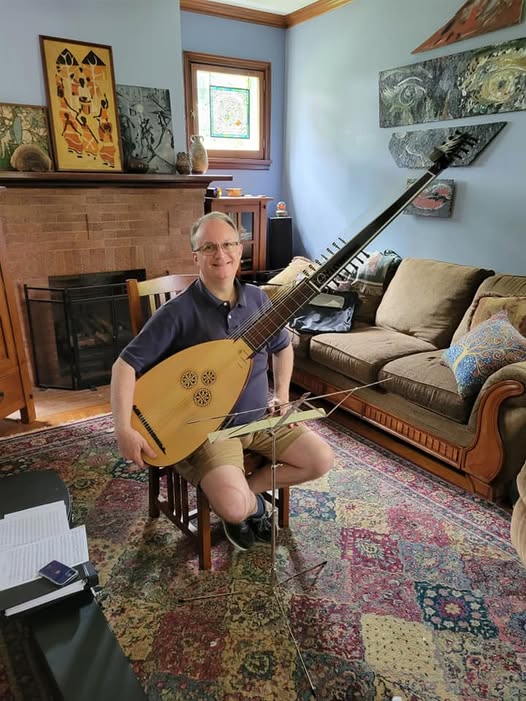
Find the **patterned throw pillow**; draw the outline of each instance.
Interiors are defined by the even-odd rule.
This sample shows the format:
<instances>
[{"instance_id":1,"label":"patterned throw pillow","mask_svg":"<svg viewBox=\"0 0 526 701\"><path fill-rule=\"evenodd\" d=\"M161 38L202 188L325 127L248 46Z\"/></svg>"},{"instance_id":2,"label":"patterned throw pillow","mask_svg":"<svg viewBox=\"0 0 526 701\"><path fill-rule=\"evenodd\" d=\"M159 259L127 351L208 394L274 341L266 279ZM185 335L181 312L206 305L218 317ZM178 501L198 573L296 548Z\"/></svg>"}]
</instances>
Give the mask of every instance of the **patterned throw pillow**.
<instances>
[{"instance_id":1,"label":"patterned throw pillow","mask_svg":"<svg viewBox=\"0 0 526 701\"><path fill-rule=\"evenodd\" d=\"M517 362L526 361L526 340L510 322L507 311L503 309L477 326L459 339L455 344L443 352L442 359L453 371L457 384L458 393L462 398L466 398L478 392L488 377L502 367Z\"/></svg>"},{"instance_id":2,"label":"patterned throw pillow","mask_svg":"<svg viewBox=\"0 0 526 701\"><path fill-rule=\"evenodd\" d=\"M336 292L354 291L358 294L359 304L355 313L355 319L374 325L376 312L384 294L402 259L397 253L391 250L375 251L369 254L367 258L357 269L355 275L348 280L338 283L335 287Z\"/></svg>"},{"instance_id":3,"label":"patterned throw pillow","mask_svg":"<svg viewBox=\"0 0 526 701\"><path fill-rule=\"evenodd\" d=\"M515 326L523 336L526 336L526 297L512 296L500 296L489 294L480 297L476 302L472 314L469 328L472 329L502 309L506 309L508 313L508 317L513 326Z\"/></svg>"}]
</instances>

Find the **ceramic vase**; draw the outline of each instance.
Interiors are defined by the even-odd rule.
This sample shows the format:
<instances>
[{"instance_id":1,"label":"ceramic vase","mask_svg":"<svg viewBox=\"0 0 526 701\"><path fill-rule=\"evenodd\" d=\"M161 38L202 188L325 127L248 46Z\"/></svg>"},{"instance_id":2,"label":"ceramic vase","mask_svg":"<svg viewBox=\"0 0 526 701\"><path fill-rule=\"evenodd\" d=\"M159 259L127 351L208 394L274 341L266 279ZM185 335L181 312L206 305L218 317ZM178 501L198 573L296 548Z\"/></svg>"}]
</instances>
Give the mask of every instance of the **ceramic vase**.
<instances>
[{"instance_id":1,"label":"ceramic vase","mask_svg":"<svg viewBox=\"0 0 526 701\"><path fill-rule=\"evenodd\" d=\"M203 174L207 172L208 166L208 155L203 143L203 137L200 135L192 135L190 138L190 152L192 168L192 174Z\"/></svg>"}]
</instances>

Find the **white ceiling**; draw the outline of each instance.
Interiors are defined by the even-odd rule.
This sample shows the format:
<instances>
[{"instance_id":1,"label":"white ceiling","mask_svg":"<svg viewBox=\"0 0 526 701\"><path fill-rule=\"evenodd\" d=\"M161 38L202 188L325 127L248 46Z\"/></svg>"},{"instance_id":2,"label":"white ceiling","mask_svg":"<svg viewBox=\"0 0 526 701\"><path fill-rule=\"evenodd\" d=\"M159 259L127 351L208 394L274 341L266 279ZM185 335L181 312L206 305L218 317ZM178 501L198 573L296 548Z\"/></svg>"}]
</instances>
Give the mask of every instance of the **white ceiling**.
<instances>
[{"instance_id":1,"label":"white ceiling","mask_svg":"<svg viewBox=\"0 0 526 701\"><path fill-rule=\"evenodd\" d=\"M273 13L273 14L286 15L313 3L313 0L212 0L214 3L225 4Z\"/></svg>"}]
</instances>

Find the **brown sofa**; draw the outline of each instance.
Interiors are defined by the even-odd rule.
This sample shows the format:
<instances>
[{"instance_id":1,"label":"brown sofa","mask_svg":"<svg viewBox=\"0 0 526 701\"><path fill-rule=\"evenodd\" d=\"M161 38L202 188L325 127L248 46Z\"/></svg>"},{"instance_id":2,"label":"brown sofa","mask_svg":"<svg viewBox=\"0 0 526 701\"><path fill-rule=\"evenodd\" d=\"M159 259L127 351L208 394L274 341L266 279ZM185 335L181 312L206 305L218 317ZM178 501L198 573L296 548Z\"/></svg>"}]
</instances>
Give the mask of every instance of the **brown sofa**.
<instances>
[{"instance_id":1,"label":"brown sofa","mask_svg":"<svg viewBox=\"0 0 526 701\"><path fill-rule=\"evenodd\" d=\"M379 303L373 323L355 322L348 333L294 334L295 362L293 382L317 395L355 388L355 392L346 399L343 406L352 413L439 460L445 466L452 481L492 500L509 500L515 488L515 480L526 458L526 361L505 366L492 374L477 394L466 398L459 396L455 375L442 359L442 352L466 333L481 299L508 297L526 298L526 277L498 274L490 270L425 259L407 258L402 261ZM298 268L304 267L306 259L295 259L266 289L273 293L296 276ZM357 389L378 380L384 380L381 386Z\"/></svg>"}]
</instances>

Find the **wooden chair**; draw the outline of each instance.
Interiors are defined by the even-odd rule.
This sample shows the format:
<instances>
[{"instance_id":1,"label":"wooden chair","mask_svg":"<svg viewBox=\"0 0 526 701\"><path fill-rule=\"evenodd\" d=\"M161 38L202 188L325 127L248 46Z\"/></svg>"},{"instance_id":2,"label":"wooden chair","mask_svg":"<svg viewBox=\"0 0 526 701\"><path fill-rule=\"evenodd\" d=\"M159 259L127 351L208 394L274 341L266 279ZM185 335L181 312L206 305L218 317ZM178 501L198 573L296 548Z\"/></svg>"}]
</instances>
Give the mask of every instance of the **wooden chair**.
<instances>
[{"instance_id":1,"label":"wooden chair","mask_svg":"<svg viewBox=\"0 0 526 701\"><path fill-rule=\"evenodd\" d=\"M161 512L183 532L197 539L199 558L199 567L206 570L211 568L211 551L210 506L204 493L198 486L195 490L195 509L190 507L189 489L194 490L193 486L177 472L176 465L164 467L149 466L149 517L158 518ZM164 303L184 290L198 276L193 274L163 276L145 281L127 280L127 290L132 332L137 334L151 314ZM289 487L278 490L277 504L278 512L278 523L281 528L289 526ZM245 472L248 474L264 464L264 457L248 452L245 456ZM161 494L162 480L165 480L166 499ZM270 501L271 493L264 496Z\"/></svg>"}]
</instances>

